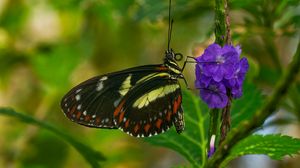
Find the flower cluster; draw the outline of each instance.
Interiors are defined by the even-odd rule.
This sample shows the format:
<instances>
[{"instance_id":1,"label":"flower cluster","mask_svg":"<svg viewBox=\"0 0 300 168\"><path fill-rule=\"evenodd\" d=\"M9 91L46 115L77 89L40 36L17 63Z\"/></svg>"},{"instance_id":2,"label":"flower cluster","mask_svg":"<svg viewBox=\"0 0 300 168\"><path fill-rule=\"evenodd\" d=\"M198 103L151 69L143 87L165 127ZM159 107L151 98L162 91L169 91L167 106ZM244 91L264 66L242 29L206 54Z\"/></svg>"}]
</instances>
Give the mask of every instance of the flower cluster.
<instances>
[{"instance_id":1,"label":"flower cluster","mask_svg":"<svg viewBox=\"0 0 300 168\"><path fill-rule=\"evenodd\" d=\"M196 80L195 82L196 88L200 89L200 95L203 100L207 103L210 108L223 108L227 105L228 101L228 96L234 98L238 98L242 96L242 85L249 67L248 60L245 58L240 59L241 49L239 45L235 47L231 45L226 45L222 47L217 44L212 44L206 48L204 52L201 56L196 58L197 63L196 66Z\"/></svg>"}]
</instances>

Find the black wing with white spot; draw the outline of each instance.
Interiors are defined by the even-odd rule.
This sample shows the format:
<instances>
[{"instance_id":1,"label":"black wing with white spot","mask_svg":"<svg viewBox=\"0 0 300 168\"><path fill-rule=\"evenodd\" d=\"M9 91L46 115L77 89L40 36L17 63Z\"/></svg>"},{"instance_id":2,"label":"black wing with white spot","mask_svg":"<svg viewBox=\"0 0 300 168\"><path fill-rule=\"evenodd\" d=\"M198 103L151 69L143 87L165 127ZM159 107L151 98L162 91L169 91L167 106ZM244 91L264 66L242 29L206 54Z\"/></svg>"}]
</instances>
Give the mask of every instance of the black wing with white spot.
<instances>
[{"instance_id":1,"label":"black wing with white spot","mask_svg":"<svg viewBox=\"0 0 300 168\"><path fill-rule=\"evenodd\" d=\"M61 103L61 107L66 116L71 120L77 123L87 126L91 127L106 128L117 128L114 120L113 113L123 97L125 95L138 83L142 83L150 78L160 73L160 67L163 65L145 65L147 66L142 66L128 69L121 71L100 76L89 79L76 86L67 93L62 99Z\"/></svg>"},{"instance_id":2,"label":"black wing with white spot","mask_svg":"<svg viewBox=\"0 0 300 168\"><path fill-rule=\"evenodd\" d=\"M167 130L174 124L178 133L182 132L184 128L183 113L181 105L182 99L180 86L177 79L172 79L169 74L160 73L161 74L151 79L137 85L131 90L122 99L120 103L114 112L114 116L117 124L120 129L129 134L133 136L140 137L146 137L158 134L163 132Z\"/></svg>"}]
</instances>

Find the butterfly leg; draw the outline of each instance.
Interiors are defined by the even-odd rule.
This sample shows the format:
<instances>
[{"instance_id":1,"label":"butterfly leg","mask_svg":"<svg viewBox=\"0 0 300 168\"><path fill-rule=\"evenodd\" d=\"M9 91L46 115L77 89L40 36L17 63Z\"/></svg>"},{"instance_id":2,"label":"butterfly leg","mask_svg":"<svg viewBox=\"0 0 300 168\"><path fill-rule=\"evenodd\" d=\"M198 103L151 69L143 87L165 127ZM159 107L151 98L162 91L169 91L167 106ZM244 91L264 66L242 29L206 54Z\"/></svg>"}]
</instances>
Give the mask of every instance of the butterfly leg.
<instances>
[{"instance_id":1,"label":"butterfly leg","mask_svg":"<svg viewBox=\"0 0 300 168\"><path fill-rule=\"evenodd\" d=\"M197 63L197 62L194 57L190 56L187 56L185 62L184 60L184 64L181 70L182 71L183 71L186 65L186 63ZM192 59L195 61L188 61L188 59Z\"/></svg>"}]
</instances>

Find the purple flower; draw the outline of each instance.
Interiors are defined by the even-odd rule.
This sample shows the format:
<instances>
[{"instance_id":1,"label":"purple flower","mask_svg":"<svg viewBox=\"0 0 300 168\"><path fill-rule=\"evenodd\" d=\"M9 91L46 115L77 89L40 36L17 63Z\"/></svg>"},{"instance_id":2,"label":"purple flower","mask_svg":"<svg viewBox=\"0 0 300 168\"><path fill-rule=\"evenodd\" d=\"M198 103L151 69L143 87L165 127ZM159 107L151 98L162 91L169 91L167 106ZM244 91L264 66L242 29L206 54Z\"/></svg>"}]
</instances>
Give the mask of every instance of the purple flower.
<instances>
[{"instance_id":1,"label":"purple flower","mask_svg":"<svg viewBox=\"0 0 300 168\"><path fill-rule=\"evenodd\" d=\"M203 101L207 103L210 108L221 108L225 107L228 101L228 98L226 94L226 89L225 85L222 84L224 83L219 83L212 80L207 87L202 83L201 82L197 83L196 82L196 87L200 89L200 95Z\"/></svg>"},{"instance_id":2,"label":"purple flower","mask_svg":"<svg viewBox=\"0 0 300 168\"><path fill-rule=\"evenodd\" d=\"M226 106L228 101L228 95L234 98L238 98L242 96L242 85L245 78L245 75L249 68L248 62L246 58L239 59L242 50L240 46L224 45L226 46L222 47L217 44L210 44L204 52L200 57L196 58L197 63L195 73L196 71L196 79L195 83L196 87L200 89L200 95L203 100L207 103L210 108L222 108Z\"/></svg>"},{"instance_id":3,"label":"purple flower","mask_svg":"<svg viewBox=\"0 0 300 168\"><path fill-rule=\"evenodd\" d=\"M205 50L203 55L200 57L196 58L197 61L202 63L201 65L203 70L203 74L207 76L211 76L216 82L220 82L223 78L229 79L233 76L234 72L234 68L238 62L239 56L238 52L239 50L240 49L236 49L232 46L227 45L222 48L217 44L212 44Z\"/></svg>"},{"instance_id":4,"label":"purple flower","mask_svg":"<svg viewBox=\"0 0 300 168\"><path fill-rule=\"evenodd\" d=\"M248 60L246 58L242 58L239 62L239 63L236 68L236 69L232 78L228 80L229 86L227 86L231 88L231 93L233 97L234 98L238 98L242 96L242 85L245 78L245 75L249 68Z\"/></svg>"}]
</instances>

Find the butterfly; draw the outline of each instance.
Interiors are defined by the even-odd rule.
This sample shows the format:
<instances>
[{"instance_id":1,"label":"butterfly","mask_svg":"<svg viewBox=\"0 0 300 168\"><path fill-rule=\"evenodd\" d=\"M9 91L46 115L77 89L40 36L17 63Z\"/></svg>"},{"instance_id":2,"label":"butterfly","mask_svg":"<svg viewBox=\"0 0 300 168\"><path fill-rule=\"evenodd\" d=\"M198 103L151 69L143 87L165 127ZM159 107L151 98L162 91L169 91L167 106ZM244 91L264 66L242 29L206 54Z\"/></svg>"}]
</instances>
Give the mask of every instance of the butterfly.
<instances>
[{"instance_id":1,"label":"butterfly","mask_svg":"<svg viewBox=\"0 0 300 168\"><path fill-rule=\"evenodd\" d=\"M182 79L186 82L182 72L185 66L186 61L181 69L177 62L181 60L183 56L179 53L175 53L169 46L171 37L172 23L170 19L170 4L169 9L169 31L168 48L165 55L163 64L149 65L140 66L127 69L94 77L83 82L71 89L61 100L61 107L65 115L71 120L77 123L85 126L99 128L120 129L130 135L137 137L147 137L159 134L167 130L174 125L177 133L181 133L184 129L184 120L182 104L182 97L181 88L178 79Z\"/></svg>"},{"instance_id":2,"label":"butterfly","mask_svg":"<svg viewBox=\"0 0 300 168\"><path fill-rule=\"evenodd\" d=\"M61 107L65 115L71 120L75 122L89 127L119 129L135 137L146 137L162 133L167 130L174 124L178 134L184 130L184 125L181 88L178 79L184 79L182 72L183 69L178 66L177 61L182 60L182 55L178 53L176 54L171 50L165 52L164 64L139 66L91 78L79 84L72 89L62 98Z\"/></svg>"}]
</instances>

